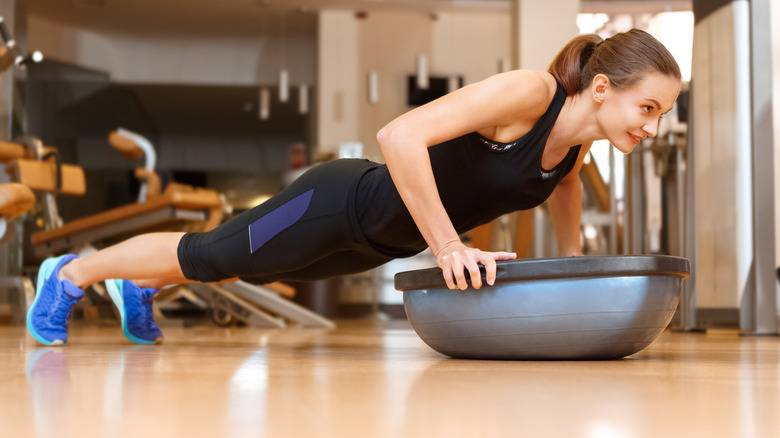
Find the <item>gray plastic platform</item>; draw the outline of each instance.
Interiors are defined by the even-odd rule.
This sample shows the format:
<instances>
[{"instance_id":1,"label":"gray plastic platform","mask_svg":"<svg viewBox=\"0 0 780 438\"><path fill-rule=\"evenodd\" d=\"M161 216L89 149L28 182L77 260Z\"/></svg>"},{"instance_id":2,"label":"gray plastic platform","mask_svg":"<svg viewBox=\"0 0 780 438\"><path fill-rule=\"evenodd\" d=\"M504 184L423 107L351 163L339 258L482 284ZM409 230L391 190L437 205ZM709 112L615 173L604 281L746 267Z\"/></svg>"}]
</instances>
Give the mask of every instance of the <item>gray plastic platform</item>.
<instances>
[{"instance_id":1,"label":"gray plastic platform","mask_svg":"<svg viewBox=\"0 0 780 438\"><path fill-rule=\"evenodd\" d=\"M494 287L485 285L479 290L471 288L465 291L447 289L440 269L436 268L397 273L395 277L395 288L404 292L404 304L407 315L417 334L436 351L455 358L533 360L600 360L621 358L638 352L650 344L667 326L677 308L682 281L690 275L690 263L684 258L665 256L615 256L517 260L497 263L497 279Z\"/></svg>"}]
</instances>

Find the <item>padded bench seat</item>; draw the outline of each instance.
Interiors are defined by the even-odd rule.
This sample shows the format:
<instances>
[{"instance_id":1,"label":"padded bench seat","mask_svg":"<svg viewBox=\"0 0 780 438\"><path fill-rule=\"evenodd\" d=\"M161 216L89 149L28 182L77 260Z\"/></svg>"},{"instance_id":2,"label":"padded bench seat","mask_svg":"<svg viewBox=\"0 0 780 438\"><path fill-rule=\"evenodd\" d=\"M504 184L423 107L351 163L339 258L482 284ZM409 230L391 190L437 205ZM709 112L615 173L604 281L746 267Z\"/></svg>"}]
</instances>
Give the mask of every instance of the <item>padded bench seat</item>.
<instances>
[{"instance_id":1,"label":"padded bench seat","mask_svg":"<svg viewBox=\"0 0 780 438\"><path fill-rule=\"evenodd\" d=\"M180 190L181 186L177 186L175 190L169 190L144 202L126 205L87 217L68 222L59 228L33 233L31 239L37 257L43 258L88 243L97 243L109 238L114 242L124 240L127 236L166 228L173 222L196 221L209 221L203 228L207 230L217 226L221 220L223 201L216 191L205 189Z\"/></svg>"}]
</instances>

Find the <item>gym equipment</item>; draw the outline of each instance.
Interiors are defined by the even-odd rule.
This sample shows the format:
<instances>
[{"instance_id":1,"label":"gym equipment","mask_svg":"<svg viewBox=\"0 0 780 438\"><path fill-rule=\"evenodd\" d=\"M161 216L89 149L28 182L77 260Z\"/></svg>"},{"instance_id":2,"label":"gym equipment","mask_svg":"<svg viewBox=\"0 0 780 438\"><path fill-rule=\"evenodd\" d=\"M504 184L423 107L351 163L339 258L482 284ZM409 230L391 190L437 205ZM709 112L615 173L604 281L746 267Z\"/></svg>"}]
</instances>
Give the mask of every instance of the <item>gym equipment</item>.
<instances>
[{"instance_id":1,"label":"gym equipment","mask_svg":"<svg viewBox=\"0 0 780 438\"><path fill-rule=\"evenodd\" d=\"M35 205L35 196L31 188L26 185L14 182L0 184L0 246L12 240L16 234L15 219L30 210ZM33 62L39 62L43 61L43 55L38 51L27 54L22 53L12 36L5 26L4 18L0 15L0 76L13 67L22 69L27 65ZM23 276L0 277L0 291L17 290L19 299L17 309L9 303L0 303L0 319L10 315L13 324L23 324L26 304L34 295L34 288L30 279ZM6 164L18 158L25 156L26 152L23 147L12 143L0 142L0 162ZM14 102L14 109L18 106Z\"/></svg>"},{"instance_id":2,"label":"gym equipment","mask_svg":"<svg viewBox=\"0 0 780 438\"><path fill-rule=\"evenodd\" d=\"M20 51L18 46L13 38L8 31L5 25L4 18L0 15L0 39L2 42L2 46L0 46L0 75L13 66L22 68L31 63L38 63L43 60L43 56L41 52L37 51L25 54Z\"/></svg>"},{"instance_id":3,"label":"gym equipment","mask_svg":"<svg viewBox=\"0 0 780 438\"><path fill-rule=\"evenodd\" d=\"M135 175L143 183L139 202L119 207L63 224L56 211L56 205L53 200L53 193L72 193L65 190L70 179L67 174L68 167L79 169L81 193L75 192L71 194L83 194L85 190L83 172L80 167L52 162L53 167L56 163L58 190L43 190L52 201L44 203L46 230L34 233L31 237L36 256L40 258L67 251L78 252L85 246L104 247L140 233L176 229L186 226L194 227L193 231L205 231L215 227L222 221L224 204L220 194L213 190L192 187L187 185L171 183L162 192L158 177L154 170L154 152L149 142L139 135L120 128L109 135L109 143L124 156L135 158L146 157L146 165L136 169ZM46 154L39 153L35 155L43 163L30 160L16 160L17 180L25 181L24 166L47 164ZM34 138L31 142L33 150L42 148Z\"/></svg>"},{"instance_id":4,"label":"gym equipment","mask_svg":"<svg viewBox=\"0 0 780 438\"><path fill-rule=\"evenodd\" d=\"M278 284L261 285L255 285L241 281L219 284L206 284L194 283L186 285L189 289L215 309L214 320L219 323L218 315L223 315L225 324L229 323L234 318L256 328L286 328L288 319L303 327L314 328L334 328L335 324L322 316L280 296L285 294L278 290Z\"/></svg>"},{"instance_id":5,"label":"gym equipment","mask_svg":"<svg viewBox=\"0 0 780 438\"><path fill-rule=\"evenodd\" d=\"M35 196L31 189L23 184L10 182L0 184L0 245L10 241L16 234L16 229L14 224L14 220L31 209L35 202Z\"/></svg>"},{"instance_id":6,"label":"gym equipment","mask_svg":"<svg viewBox=\"0 0 780 438\"><path fill-rule=\"evenodd\" d=\"M651 343L665 328L673 316L678 304L682 280L690 276L690 264L687 259L667 256L580 257L520 260L497 262L497 277L494 286L487 286L482 267L483 284L482 289L448 290L440 269L436 268L398 273L395 277L395 288L404 292L404 305L408 318L417 334L434 350L455 358L533 360L593 360L616 359L637 353Z\"/></svg>"},{"instance_id":7,"label":"gym equipment","mask_svg":"<svg viewBox=\"0 0 780 438\"><path fill-rule=\"evenodd\" d=\"M67 251L77 253L88 251L93 247L101 248L141 233L168 230L207 231L217 226L222 220L225 208L221 195L217 191L171 182L162 191L159 177L154 170L156 160L153 146L146 138L131 131L120 128L109 135L109 143L122 155L131 159L145 158L145 166L135 169L135 175L141 182L141 191L137 202L63 224L56 209L54 193L82 194L86 191L83 172L80 167L58 163L55 156L35 138L26 138L27 150L35 151L33 160L19 156L12 164L13 173L18 180L37 184L35 188L45 195L46 230L36 232L31 237L36 256L41 258ZM271 328L284 328L289 320L305 327L333 328L332 322L282 297L294 295L294 289L278 284L259 286L239 281L225 284L191 284L186 287L194 294L183 294L188 299L196 295L200 305L204 302L213 309L215 323L229 324L234 318L254 327ZM157 321L162 321L162 314L156 314ZM14 145L23 150L23 145ZM45 181L37 182L42 176Z\"/></svg>"},{"instance_id":8,"label":"gym equipment","mask_svg":"<svg viewBox=\"0 0 780 438\"><path fill-rule=\"evenodd\" d=\"M35 196L31 188L21 183L9 182L0 184L0 246L10 242L16 236L16 228L15 219L32 209L35 203ZM10 316L12 324L22 324L27 302L31 301L35 291L30 278L23 276L0 277L0 291L17 290L18 300L10 300L6 303L0 303L0 320ZM24 155L24 149L18 145L0 141L0 162L7 163Z\"/></svg>"}]
</instances>

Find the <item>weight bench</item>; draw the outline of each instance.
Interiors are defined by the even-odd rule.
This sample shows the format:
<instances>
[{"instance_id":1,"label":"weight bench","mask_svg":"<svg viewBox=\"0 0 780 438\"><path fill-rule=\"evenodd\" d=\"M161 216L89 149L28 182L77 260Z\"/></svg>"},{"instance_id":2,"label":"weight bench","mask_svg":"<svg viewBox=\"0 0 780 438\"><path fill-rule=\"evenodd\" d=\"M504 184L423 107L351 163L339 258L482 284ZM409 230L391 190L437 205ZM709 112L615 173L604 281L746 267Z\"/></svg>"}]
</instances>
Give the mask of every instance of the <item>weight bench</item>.
<instances>
[{"instance_id":1,"label":"weight bench","mask_svg":"<svg viewBox=\"0 0 780 438\"><path fill-rule=\"evenodd\" d=\"M41 258L90 244L103 247L126 239L136 234L183 228L186 223L195 221L204 222L202 228L206 230L215 227L221 219L222 200L217 193L209 190L197 189L184 191L173 189L142 203L130 204L69 222L58 228L36 232L30 238L35 250L35 255Z\"/></svg>"},{"instance_id":2,"label":"weight bench","mask_svg":"<svg viewBox=\"0 0 780 438\"><path fill-rule=\"evenodd\" d=\"M168 184L164 192L160 192L159 176L148 167L136 169L136 176L142 180L142 195L136 203L115 208L87 217L64 223L59 219L55 203L45 203L45 209L51 210L47 216L46 229L32 234L31 240L37 258L43 258L67 251L77 252L84 246L105 247L139 234L158 231L190 228L186 231L207 231L217 226L223 218L223 200L217 191L175 183ZM78 166L58 163L54 160L44 161L21 158L10 164L16 180L49 194L53 193L81 195L86 192L83 170ZM144 155L144 150L129 138L114 130L109 137L109 143L127 157L137 158ZM43 152L42 157L51 155Z\"/></svg>"},{"instance_id":3,"label":"weight bench","mask_svg":"<svg viewBox=\"0 0 780 438\"><path fill-rule=\"evenodd\" d=\"M138 202L110 210L63 224L56 213L56 204L50 201L44 206L54 212L47 215L47 229L33 233L31 239L36 257L43 258L68 251L77 252L86 247L105 247L139 234L159 231L182 230L193 232L212 230L223 220L224 201L217 191L170 182L164 191L160 191L160 181L154 170L155 152L148 140L130 131L120 129L109 134L109 143L124 156L130 158L146 157L146 165L136 169L135 174L143 183ZM222 318L234 318L255 327L276 328L286 327L286 320L291 320L303 326L333 328L334 323L282 297L294 295L294 289L280 285L257 286L240 281L228 284L190 284L185 286L219 312ZM84 194L84 173L81 167L57 163L54 154L45 152L40 144L33 144L33 148L41 150L36 157L49 157L44 160L18 158L12 162L10 167L18 181L38 182L37 189L47 193Z\"/></svg>"}]
</instances>

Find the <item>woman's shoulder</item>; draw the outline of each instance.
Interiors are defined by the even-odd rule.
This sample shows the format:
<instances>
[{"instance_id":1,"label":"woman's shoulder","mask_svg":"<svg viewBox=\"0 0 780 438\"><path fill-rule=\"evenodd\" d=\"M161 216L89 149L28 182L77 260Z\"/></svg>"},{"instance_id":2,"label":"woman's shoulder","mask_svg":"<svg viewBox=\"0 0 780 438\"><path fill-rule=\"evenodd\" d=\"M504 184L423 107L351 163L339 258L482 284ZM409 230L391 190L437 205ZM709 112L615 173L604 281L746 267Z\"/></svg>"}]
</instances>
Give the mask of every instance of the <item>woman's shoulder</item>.
<instances>
[{"instance_id":1,"label":"woman's shoulder","mask_svg":"<svg viewBox=\"0 0 780 438\"><path fill-rule=\"evenodd\" d=\"M517 70L510 72L512 75L512 81L517 83L517 86L521 88L525 95L527 100L535 105L547 103L551 101L557 90L557 83L554 77L547 72L530 70Z\"/></svg>"},{"instance_id":2,"label":"woman's shoulder","mask_svg":"<svg viewBox=\"0 0 780 438\"><path fill-rule=\"evenodd\" d=\"M557 90L557 83L554 77L546 72L530 70L514 70L496 75L491 78L495 86L500 88L505 99L511 101L518 111L531 116L541 116L546 110L553 98Z\"/></svg>"}]
</instances>

